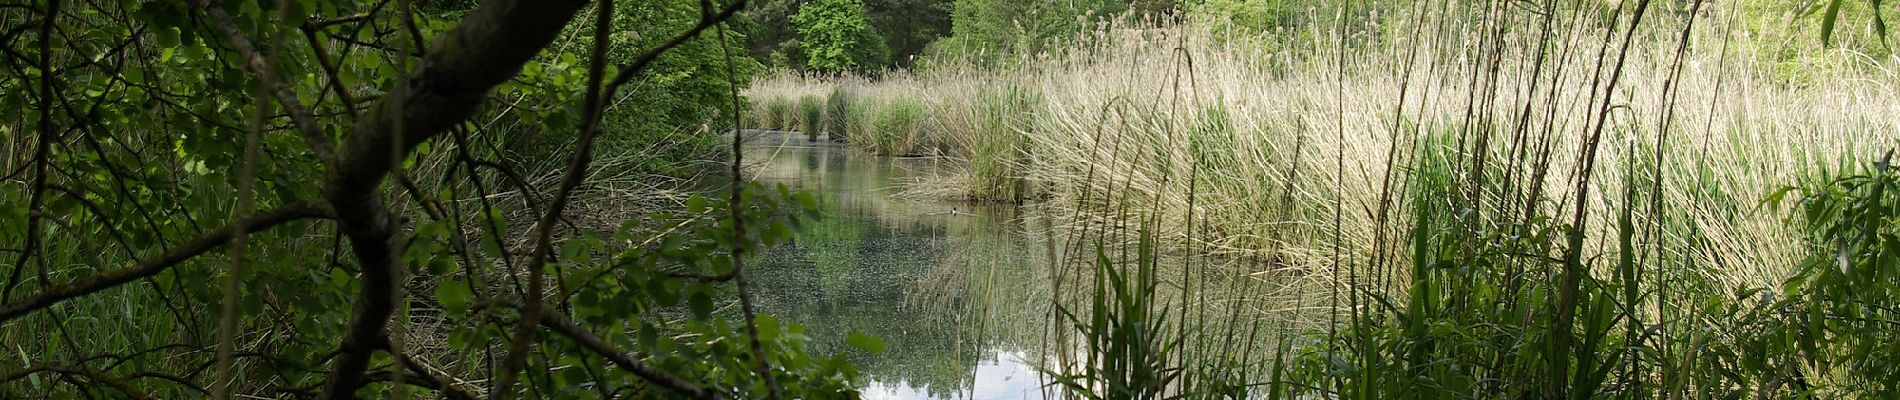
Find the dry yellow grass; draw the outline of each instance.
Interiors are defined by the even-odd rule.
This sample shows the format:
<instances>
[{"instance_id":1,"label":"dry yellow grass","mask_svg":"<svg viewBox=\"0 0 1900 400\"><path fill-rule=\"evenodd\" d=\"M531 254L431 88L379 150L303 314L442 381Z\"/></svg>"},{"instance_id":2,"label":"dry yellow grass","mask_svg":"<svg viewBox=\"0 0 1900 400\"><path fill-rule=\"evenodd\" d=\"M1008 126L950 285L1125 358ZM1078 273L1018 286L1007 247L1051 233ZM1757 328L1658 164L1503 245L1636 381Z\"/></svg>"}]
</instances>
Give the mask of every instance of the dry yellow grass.
<instances>
[{"instance_id":1,"label":"dry yellow grass","mask_svg":"<svg viewBox=\"0 0 1900 400\"><path fill-rule=\"evenodd\" d=\"M852 83L871 96L914 96L928 100L932 137L947 156L972 164L984 137L982 104L997 87L1021 87L1033 96L1029 117L1014 130L1024 138L1005 162L1009 176L1032 182L1059 215L1078 215L1071 225L1114 219L1113 208L1156 217L1162 234L1178 246L1192 241L1231 255L1274 255L1321 278L1336 261L1359 266L1375 255L1378 236L1402 236L1407 206L1392 206L1380 225L1383 194L1403 191L1412 177L1405 168L1419 155L1468 153L1487 132L1488 179L1527 181L1538 170L1547 171L1539 209L1567 221L1582 140L1600 105L1598 55L1605 47L1601 28L1592 23L1558 24L1541 70L1533 62L1541 28L1524 21L1496 46L1462 22L1425 19L1380 26L1388 40L1342 48L1331 32L1253 38L1201 23L1157 29L1102 31L1085 47L1002 71L949 62L886 81ZM1646 203L1656 140L1662 136L1663 214L1636 213L1638 227L1661 226L1662 237L1643 237L1637 246L1731 286L1774 286L1805 253L1788 209L1763 206L1765 194L1812 174L1814 167L1869 160L1900 137L1900 83L1889 63L1846 52L1820 53L1833 67L1808 70L1797 84L1776 77L1742 32L1726 32L1724 18L1705 16L1680 64L1674 61L1681 21L1654 22L1635 41L1614 94L1588 200L1591 255L1607 253L1616 246L1602 243L1623 200L1625 176L1636 181ZM755 83L751 97L793 96L818 82L781 82L782 76ZM931 180L917 192L954 196L971 193L970 178ZM1549 145L1548 164L1513 150L1519 145ZM1208 224L1209 234L1188 234L1188 213ZM1342 236L1344 261L1333 258L1332 231ZM1665 85L1675 87L1674 101L1665 99Z\"/></svg>"}]
</instances>

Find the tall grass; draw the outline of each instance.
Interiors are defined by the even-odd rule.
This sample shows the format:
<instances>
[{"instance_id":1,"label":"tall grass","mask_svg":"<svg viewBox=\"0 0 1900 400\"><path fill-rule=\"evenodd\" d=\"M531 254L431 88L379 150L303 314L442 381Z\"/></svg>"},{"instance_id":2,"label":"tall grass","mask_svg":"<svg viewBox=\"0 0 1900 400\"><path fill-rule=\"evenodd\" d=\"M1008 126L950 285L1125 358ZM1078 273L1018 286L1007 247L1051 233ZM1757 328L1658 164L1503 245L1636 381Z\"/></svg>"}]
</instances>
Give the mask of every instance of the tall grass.
<instances>
[{"instance_id":1,"label":"tall grass","mask_svg":"<svg viewBox=\"0 0 1900 400\"><path fill-rule=\"evenodd\" d=\"M1366 10L1342 10L1296 34L1235 36L1208 21L1139 29L1111 28L1067 51L1001 69L945 61L895 81L869 83L864 90L928 94L933 141L966 167L955 178L924 181L913 193L1007 201L1032 191L1073 230L1140 225L1159 249L1199 257L1259 260L1323 288L1331 320L1293 326L1319 338L1300 345L1303 359L1275 367L1270 392L1280 396L1338 398L1442 397L1473 398L1727 397L1880 394L1875 365L1849 363L1877 352L1840 346L1866 334L1823 329L1853 313L1835 303L1774 301L1805 292L1784 282L1810 272L1821 236L1797 221L1837 216L1764 203L1778 188L1827 176L1828 166L1858 165L1893 145L1900 125L1900 91L1892 63L1845 52L1815 52L1834 67L1805 70L1797 86L1755 51L1770 47L1763 35L1732 24L1731 11L1697 3L1608 2L1532 2L1503 6L1403 3L1375 23ZM1115 335L1085 317L1081 336ZM1838 252L1850 260L1883 259L1864 252Z\"/></svg>"},{"instance_id":2,"label":"tall grass","mask_svg":"<svg viewBox=\"0 0 1900 400\"><path fill-rule=\"evenodd\" d=\"M807 95L800 98L797 102L799 122L799 128L807 137L808 141L816 142L823 131L824 106L822 98L816 95Z\"/></svg>"},{"instance_id":3,"label":"tall grass","mask_svg":"<svg viewBox=\"0 0 1900 400\"><path fill-rule=\"evenodd\" d=\"M870 135L875 138L872 147L878 154L898 156L913 155L922 140L925 129L925 114L923 102L910 98L896 98L880 105L882 109L878 111L875 129Z\"/></svg>"},{"instance_id":4,"label":"tall grass","mask_svg":"<svg viewBox=\"0 0 1900 400\"><path fill-rule=\"evenodd\" d=\"M833 140L842 140L850 124L849 111L853 95L844 85L834 85L825 99L824 122L824 128Z\"/></svg>"},{"instance_id":5,"label":"tall grass","mask_svg":"<svg viewBox=\"0 0 1900 400\"><path fill-rule=\"evenodd\" d=\"M762 128L774 130L790 130L795 129L795 122L796 118L793 112L794 104L791 100L782 98L772 98L765 101L763 105L763 115L757 119L763 123Z\"/></svg>"}]
</instances>

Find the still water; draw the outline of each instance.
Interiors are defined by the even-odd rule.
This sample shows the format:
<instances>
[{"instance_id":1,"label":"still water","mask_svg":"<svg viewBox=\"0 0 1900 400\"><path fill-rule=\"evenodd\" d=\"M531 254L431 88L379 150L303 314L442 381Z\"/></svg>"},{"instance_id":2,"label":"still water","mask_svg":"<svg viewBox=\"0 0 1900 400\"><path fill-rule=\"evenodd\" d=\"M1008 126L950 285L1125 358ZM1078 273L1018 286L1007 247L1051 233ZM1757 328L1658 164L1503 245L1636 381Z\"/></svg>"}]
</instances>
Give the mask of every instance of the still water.
<instances>
[{"instance_id":1,"label":"still water","mask_svg":"<svg viewBox=\"0 0 1900 400\"><path fill-rule=\"evenodd\" d=\"M848 353L869 382L862 393L866 399L1038 399L1046 381L1033 366L1047 319L1049 250L1042 237L1044 222L1015 205L916 200L897 196L904 183L930 176L941 166L934 159L878 157L826 141L812 142L794 134L762 133L749 137L744 155L749 176L768 185L780 184L812 192L822 200L822 219L794 243L769 250L748 268L761 311L804 326L812 339L812 354ZM846 346L843 339L853 330L883 338L887 351L874 355Z\"/></svg>"}]
</instances>

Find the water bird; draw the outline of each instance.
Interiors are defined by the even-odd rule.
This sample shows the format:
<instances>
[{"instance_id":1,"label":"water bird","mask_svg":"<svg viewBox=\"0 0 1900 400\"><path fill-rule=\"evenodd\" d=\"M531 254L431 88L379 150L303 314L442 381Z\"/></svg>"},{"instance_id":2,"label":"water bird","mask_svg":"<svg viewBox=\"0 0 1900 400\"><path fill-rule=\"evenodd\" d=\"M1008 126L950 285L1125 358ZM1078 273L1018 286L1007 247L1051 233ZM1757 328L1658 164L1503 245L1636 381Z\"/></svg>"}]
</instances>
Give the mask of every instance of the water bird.
<instances>
[{"instance_id":1,"label":"water bird","mask_svg":"<svg viewBox=\"0 0 1900 400\"><path fill-rule=\"evenodd\" d=\"M951 209L927 213L926 215L931 216L941 216L945 215L952 216L976 216L976 214L962 212L957 209L953 207Z\"/></svg>"}]
</instances>

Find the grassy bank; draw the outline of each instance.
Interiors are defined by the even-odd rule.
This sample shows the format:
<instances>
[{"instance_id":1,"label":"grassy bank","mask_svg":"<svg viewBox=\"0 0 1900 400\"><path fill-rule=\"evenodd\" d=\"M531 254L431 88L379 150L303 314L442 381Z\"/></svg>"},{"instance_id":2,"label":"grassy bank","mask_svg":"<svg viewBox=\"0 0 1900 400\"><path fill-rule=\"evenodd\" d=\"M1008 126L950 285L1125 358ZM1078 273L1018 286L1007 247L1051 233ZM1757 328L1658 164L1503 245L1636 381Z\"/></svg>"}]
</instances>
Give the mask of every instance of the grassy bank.
<instances>
[{"instance_id":1,"label":"grassy bank","mask_svg":"<svg viewBox=\"0 0 1900 400\"><path fill-rule=\"evenodd\" d=\"M1337 42L1309 42L1274 53L1252 51L1259 39L1220 37L1205 25L1108 32L1084 59L1052 58L1028 68L992 69L948 62L914 75L876 82L839 83L780 75L760 81L747 95L766 101L820 94L839 86L855 94L866 118L880 118L902 99L923 99L927 121L918 142L969 166L967 173L912 188L920 192L994 200L1014 198L1004 179L1030 180L1057 205L1075 204L1087 194L1127 191L1155 200L1138 206L1178 222L1189 212L1213 216L1216 251L1248 253L1277 247L1313 267L1332 263L1312 238L1286 237L1288 223L1307 235L1334 229L1327 217L1336 198L1347 211L1337 225L1350 253L1369 254L1379 226L1406 227L1404 221L1379 221L1382 198L1412 177L1397 169L1426 152L1448 152L1486 169L1485 178L1525 186L1534 183L1546 210L1572 197L1582 130L1598 111L1606 70L1595 73L1602 33L1579 24L1566 37L1549 39L1542 64L1535 66L1537 37L1517 37L1495 49L1467 48L1467 33L1447 27L1474 21L1431 21L1390 26L1395 40L1353 44L1342 57ZM1797 86L1785 84L1751 60L1745 40L1721 31L1719 18L1695 30L1696 46L1674 63L1677 22L1650 20L1625 61L1591 177L1599 183L1584 198L1594 217L1587 226L1608 227L1628 176L1647 183L1660 147L1663 207L1681 211L1669 224L1694 226L1729 250L1711 263L1740 266L1725 273L1732 282L1773 283L1781 273L1766 265L1791 265L1800 253L1788 210L1757 206L1770 191L1852 158L1869 158L1893 140L1878 133L1900 125L1892 107L1897 94L1880 83L1896 80L1884 66L1846 53L1834 54L1849 65L1808 73L1823 78ZM1500 60L1497 72L1472 71L1470 59ZM1180 242L1183 226L1160 227L1162 242ZM859 144L872 149L887 147L880 135L868 135ZM1279 208L1282 186L1293 188L1288 209ZM1413 35L1414 24L1443 31ZM1450 141L1427 142L1431 136L1450 136ZM854 124L869 132L875 122Z\"/></svg>"},{"instance_id":2,"label":"grassy bank","mask_svg":"<svg viewBox=\"0 0 1900 400\"><path fill-rule=\"evenodd\" d=\"M890 81L852 82L852 90L885 98L918 97L926 103L921 142L966 167L959 173L917 183L912 194L985 200L1045 199L1073 230L1141 225L1153 232L1141 237L1168 251L1264 261L1327 287L1331 321L1300 328L1323 339L1303 345L1307 359L1276 362L1301 379L1272 379L1275 388L1356 398L1387 398L1428 386L1452 397L1740 394L1785 397L1883 394L1885 367L1854 361L1886 350L1840 347L1885 337L1838 328L1893 320L1892 311L1796 313L1885 303L1812 295L1816 256L1836 253L1844 265L1881 265L1898 250L1827 250L1852 241L1817 228L1852 213L1821 208L1858 176L1883 176L1871 163L1894 145L1900 117L1891 64L1844 51L1812 51L1794 80L1782 58L1756 49L1786 49L1734 24L1733 13L1669 9L1643 2L1608 8L1547 7L1444 11L1422 2L1376 23L1353 17L1300 33L1235 35L1229 27L1201 22L1159 28L1103 30L1085 46L995 67L946 59ZM831 83L782 76L766 78L748 94L757 99L830 89ZM1861 209L1866 232L1892 231L1891 216ZM871 149L888 148L881 134L850 134L848 140ZM1789 187L1808 187L1800 207L1774 201ZM1072 324L1085 335L1106 334L1088 317ZM1095 262L1104 271L1151 262ZM889 111L867 105L863 117Z\"/></svg>"}]
</instances>

